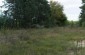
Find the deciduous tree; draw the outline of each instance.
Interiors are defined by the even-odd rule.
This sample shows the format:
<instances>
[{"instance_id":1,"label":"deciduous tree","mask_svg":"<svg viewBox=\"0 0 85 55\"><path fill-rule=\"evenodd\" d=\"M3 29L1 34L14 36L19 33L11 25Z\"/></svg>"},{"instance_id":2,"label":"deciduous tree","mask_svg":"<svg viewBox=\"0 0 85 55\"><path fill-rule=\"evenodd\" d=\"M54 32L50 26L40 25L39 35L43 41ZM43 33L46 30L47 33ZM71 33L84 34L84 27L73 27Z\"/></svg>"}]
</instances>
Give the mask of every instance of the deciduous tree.
<instances>
[{"instance_id":1,"label":"deciduous tree","mask_svg":"<svg viewBox=\"0 0 85 55\"><path fill-rule=\"evenodd\" d=\"M63 6L59 3L55 1L50 1L51 13L51 19L52 19L54 24L60 26L65 25L65 24L67 20L67 18L63 11Z\"/></svg>"}]
</instances>

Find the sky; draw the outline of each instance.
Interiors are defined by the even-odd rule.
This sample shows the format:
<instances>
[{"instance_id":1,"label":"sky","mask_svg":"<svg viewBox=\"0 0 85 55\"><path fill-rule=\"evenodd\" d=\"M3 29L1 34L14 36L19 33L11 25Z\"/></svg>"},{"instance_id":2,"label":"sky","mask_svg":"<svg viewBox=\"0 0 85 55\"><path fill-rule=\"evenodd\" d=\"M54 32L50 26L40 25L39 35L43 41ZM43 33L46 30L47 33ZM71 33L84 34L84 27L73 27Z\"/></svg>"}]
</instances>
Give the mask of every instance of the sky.
<instances>
[{"instance_id":1,"label":"sky","mask_svg":"<svg viewBox=\"0 0 85 55\"><path fill-rule=\"evenodd\" d=\"M4 5L3 1L5 0L0 0L0 6ZM0 7L0 12L3 10L5 10L5 9ZM0 13L0 14L1 14L2 13Z\"/></svg>"},{"instance_id":2,"label":"sky","mask_svg":"<svg viewBox=\"0 0 85 55\"><path fill-rule=\"evenodd\" d=\"M64 6L64 12L66 15L68 19L68 20L73 21L71 20L75 21L78 21L79 20L79 16L81 11L82 10L78 7L82 6L82 0L54 0L52 1L57 1L62 5ZM51 0L47 0L49 1Z\"/></svg>"},{"instance_id":3,"label":"sky","mask_svg":"<svg viewBox=\"0 0 85 55\"><path fill-rule=\"evenodd\" d=\"M82 3L81 0L52 0L54 1L58 1L62 6L63 4L64 9L64 13L65 13L68 19L68 20L73 21L71 20L75 21L78 21L80 19L78 18L81 11L79 7L83 4ZM1 2L5 0L0 0L0 6L4 4ZM49 1L51 0L47 0ZM1 7L0 9L1 11Z\"/></svg>"},{"instance_id":4,"label":"sky","mask_svg":"<svg viewBox=\"0 0 85 55\"><path fill-rule=\"evenodd\" d=\"M1 2L5 0L0 0L0 5L2 5L3 3Z\"/></svg>"}]
</instances>

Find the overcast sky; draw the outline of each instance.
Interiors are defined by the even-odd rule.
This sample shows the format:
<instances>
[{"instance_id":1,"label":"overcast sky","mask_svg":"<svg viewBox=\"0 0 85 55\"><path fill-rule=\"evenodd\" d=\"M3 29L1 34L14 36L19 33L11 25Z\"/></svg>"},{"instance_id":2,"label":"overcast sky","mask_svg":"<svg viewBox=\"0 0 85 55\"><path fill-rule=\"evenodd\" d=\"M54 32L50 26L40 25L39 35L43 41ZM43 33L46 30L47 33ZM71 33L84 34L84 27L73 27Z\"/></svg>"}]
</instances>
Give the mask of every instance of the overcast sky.
<instances>
[{"instance_id":1,"label":"overcast sky","mask_svg":"<svg viewBox=\"0 0 85 55\"><path fill-rule=\"evenodd\" d=\"M0 0L0 5L1 5L3 0Z\"/></svg>"},{"instance_id":2,"label":"overcast sky","mask_svg":"<svg viewBox=\"0 0 85 55\"><path fill-rule=\"evenodd\" d=\"M5 0L0 0L0 5L1 7L4 3L2 2ZM4 8L0 8L0 12L2 10L6 10Z\"/></svg>"},{"instance_id":3,"label":"overcast sky","mask_svg":"<svg viewBox=\"0 0 85 55\"><path fill-rule=\"evenodd\" d=\"M81 1L83 0L54 0L52 1L57 1L63 5L64 7L64 12L68 18L68 20L74 20L75 21L79 19L80 18L78 18L81 11L79 7L83 4L82 3ZM47 0L49 1L51 0Z\"/></svg>"},{"instance_id":4,"label":"overcast sky","mask_svg":"<svg viewBox=\"0 0 85 55\"><path fill-rule=\"evenodd\" d=\"M58 1L60 3L64 6L64 12L68 18L68 20L74 20L75 21L79 19L80 18L78 18L81 11L79 7L82 5L81 2L81 0L55 0L53 1ZM1 2L4 0L0 0L0 5L4 4ZM47 0L49 1L51 0Z\"/></svg>"},{"instance_id":5,"label":"overcast sky","mask_svg":"<svg viewBox=\"0 0 85 55\"><path fill-rule=\"evenodd\" d=\"M4 4L1 2L5 0L0 0L0 6Z\"/></svg>"}]
</instances>

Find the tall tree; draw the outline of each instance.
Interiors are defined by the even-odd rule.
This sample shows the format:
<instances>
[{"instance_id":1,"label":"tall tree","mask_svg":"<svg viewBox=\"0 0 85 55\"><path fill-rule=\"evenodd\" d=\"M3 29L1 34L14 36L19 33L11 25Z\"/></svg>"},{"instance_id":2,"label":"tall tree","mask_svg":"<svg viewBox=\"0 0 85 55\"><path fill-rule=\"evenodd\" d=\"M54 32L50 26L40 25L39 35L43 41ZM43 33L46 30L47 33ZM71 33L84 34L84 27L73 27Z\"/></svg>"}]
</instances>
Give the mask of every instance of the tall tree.
<instances>
[{"instance_id":1,"label":"tall tree","mask_svg":"<svg viewBox=\"0 0 85 55\"><path fill-rule=\"evenodd\" d=\"M50 1L51 13L51 19L52 19L54 24L60 26L65 25L65 24L67 20L67 18L63 11L63 6L59 3L55 1Z\"/></svg>"},{"instance_id":2,"label":"tall tree","mask_svg":"<svg viewBox=\"0 0 85 55\"><path fill-rule=\"evenodd\" d=\"M82 0L82 4L84 4L79 8L81 9L80 18L79 22L80 26L85 25L85 0Z\"/></svg>"},{"instance_id":3,"label":"tall tree","mask_svg":"<svg viewBox=\"0 0 85 55\"><path fill-rule=\"evenodd\" d=\"M47 1L45 0L6 0L9 5L7 6L9 7L8 10L10 11L11 15L16 22L16 26L17 25L21 27L30 27L35 24L42 25L46 25L46 24L49 19L50 11L50 7Z\"/></svg>"}]
</instances>

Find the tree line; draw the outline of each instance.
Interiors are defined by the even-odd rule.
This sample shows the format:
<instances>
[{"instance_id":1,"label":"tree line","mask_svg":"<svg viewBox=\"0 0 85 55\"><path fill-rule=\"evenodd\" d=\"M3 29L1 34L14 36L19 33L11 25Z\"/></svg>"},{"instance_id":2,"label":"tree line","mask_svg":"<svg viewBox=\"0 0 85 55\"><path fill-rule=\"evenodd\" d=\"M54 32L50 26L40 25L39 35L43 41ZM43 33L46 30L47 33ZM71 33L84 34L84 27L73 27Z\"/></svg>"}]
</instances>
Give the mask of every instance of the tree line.
<instances>
[{"instance_id":1,"label":"tree line","mask_svg":"<svg viewBox=\"0 0 85 55\"><path fill-rule=\"evenodd\" d=\"M63 11L63 7L60 3L53 1L48 2L47 0L5 0L5 3L3 7L5 7L8 9L4 11L4 15L2 15L0 19L1 19L0 22L1 20L0 25L2 27L17 28L27 28L42 27L48 27L61 26L65 26L67 21L67 18Z\"/></svg>"},{"instance_id":2,"label":"tree line","mask_svg":"<svg viewBox=\"0 0 85 55\"><path fill-rule=\"evenodd\" d=\"M0 17L0 29L1 27L16 28L28 28L43 27L50 27L61 26L65 26L69 24L69 25L74 26L76 26L72 24L75 23L77 24L75 25L81 26L85 26L85 0L82 0L82 6L80 7L81 11L79 18L79 21L77 22L72 22L74 21L70 22L68 21L66 15L63 11L64 11L63 6L59 3L55 1L51 1L49 2L46 0L19 0L21 1L17 0L5 0L5 3L3 7L5 7L8 9L3 12L5 14L1 16Z\"/></svg>"}]
</instances>

